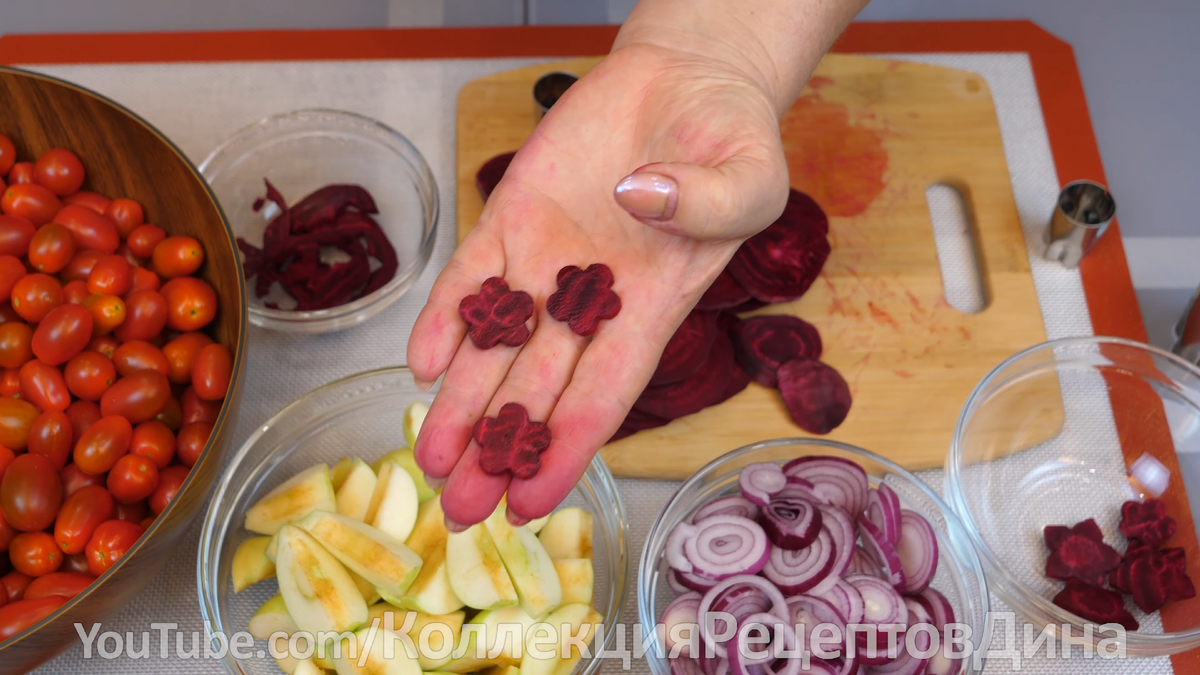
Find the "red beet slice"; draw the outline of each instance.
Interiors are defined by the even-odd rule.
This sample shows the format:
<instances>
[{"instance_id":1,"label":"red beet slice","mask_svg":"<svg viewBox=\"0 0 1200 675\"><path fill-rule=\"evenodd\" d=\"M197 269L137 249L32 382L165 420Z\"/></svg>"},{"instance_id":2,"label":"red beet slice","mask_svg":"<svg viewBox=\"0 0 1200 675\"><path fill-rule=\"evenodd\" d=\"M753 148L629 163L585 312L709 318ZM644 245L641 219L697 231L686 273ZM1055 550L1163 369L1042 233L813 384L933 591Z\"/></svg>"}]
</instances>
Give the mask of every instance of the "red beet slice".
<instances>
[{"instance_id":1,"label":"red beet slice","mask_svg":"<svg viewBox=\"0 0 1200 675\"><path fill-rule=\"evenodd\" d=\"M489 160L481 167L476 176L476 185L485 202L504 176L505 172L515 156L516 152L508 152L496 156Z\"/></svg>"},{"instance_id":2,"label":"red beet slice","mask_svg":"<svg viewBox=\"0 0 1200 675\"><path fill-rule=\"evenodd\" d=\"M783 363L777 370L778 385L787 410L795 423L806 432L820 435L827 434L842 423L848 414L852 402L848 384L836 370L818 361L811 359L798 359Z\"/></svg>"},{"instance_id":3,"label":"red beet slice","mask_svg":"<svg viewBox=\"0 0 1200 675\"><path fill-rule=\"evenodd\" d=\"M747 370L756 382L770 388L778 387L776 372L781 363L799 359L819 359L822 352L822 343L819 333L815 327L797 317L788 315L766 315L749 318L740 322L731 334L738 363Z\"/></svg>"},{"instance_id":4,"label":"red beet slice","mask_svg":"<svg viewBox=\"0 0 1200 675\"><path fill-rule=\"evenodd\" d=\"M1043 532L1046 545L1052 551L1058 549L1069 536L1082 536L1099 543L1103 543L1103 533L1094 519L1090 518L1071 527L1060 525L1049 525L1045 527Z\"/></svg>"},{"instance_id":5,"label":"red beet slice","mask_svg":"<svg viewBox=\"0 0 1200 675\"><path fill-rule=\"evenodd\" d=\"M726 270L722 270L698 302L695 308L699 310L717 310L735 308L751 300L753 296Z\"/></svg>"},{"instance_id":6,"label":"red beet slice","mask_svg":"<svg viewBox=\"0 0 1200 675\"><path fill-rule=\"evenodd\" d=\"M1067 580L1066 587L1052 599L1055 604L1085 619L1099 623L1118 623L1128 630L1138 630L1139 624L1125 607L1121 594L1106 589L1090 586L1075 579Z\"/></svg>"},{"instance_id":7,"label":"red beet slice","mask_svg":"<svg viewBox=\"0 0 1200 675\"><path fill-rule=\"evenodd\" d=\"M532 297L524 291L511 291L504 280L497 277L491 277L483 282L480 293L464 297L460 304L459 313L469 326L468 332L473 343L480 349L488 349L500 344L517 347L527 342L531 332L525 324L533 316L534 306Z\"/></svg>"},{"instance_id":8,"label":"red beet slice","mask_svg":"<svg viewBox=\"0 0 1200 675\"><path fill-rule=\"evenodd\" d=\"M1044 531L1044 537L1052 552L1046 562L1045 572L1048 577L1061 580L1076 579L1092 586L1103 586L1106 575L1121 563L1121 556L1110 546L1103 542L1102 534L1094 520L1089 519L1071 528L1060 526L1048 526Z\"/></svg>"},{"instance_id":9,"label":"red beet slice","mask_svg":"<svg viewBox=\"0 0 1200 675\"><path fill-rule=\"evenodd\" d=\"M714 340L720 330L718 323L719 312L693 310L684 320L668 342L662 353L657 367L647 386L654 387L672 384L683 381L695 373L706 361Z\"/></svg>"},{"instance_id":10,"label":"red beet slice","mask_svg":"<svg viewBox=\"0 0 1200 675\"><path fill-rule=\"evenodd\" d=\"M697 412L719 401L725 394L733 369L734 363L732 343L725 331L718 331L704 364L691 377L675 384L646 388L634 404L634 409L662 418L675 419Z\"/></svg>"},{"instance_id":11,"label":"red beet slice","mask_svg":"<svg viewBox=\"0 0 1200 675\"><path fill-rule=\"evenodd\" d=\"M730 376L723 393L712 405L722 403L736 395L748 387L752 379L747 371L740 367L735 361L732 366Z\"/></svg>"},{"instance_id":12,"label":"red beet slice","mask_svg":"<svg viewBox=\"0 0 1200 675\"><path fill-rule=\"evenodd\" d=\"M591 336L597 331L600 321L614 318L620 312L621 300L612 289L614 278L610 269L602 263L595 263L584 269L573 266L562 267L557 276L558 289L546 300L547 311L552 317L569 325L572 331L581 336Z\"/></svg>"},{"instance_id":13,"label":"red beet slice","mask_svg":"<svg viewBox=\"0 0 1200 675\"><path fill-rule=\"evenodd\" d=\"M809 288L820 272L830 252L830 246L826 238L829 222L818 205L805 195L793 190L781 217L761 232L746 240L730 261L726 269L753 297L765 302L785 302L798 298Z\"/></svg>"},{"instance_id":14,"label":"red beet slice","mask_svg":"<svg viewBox=\"0 0 1200 675\"><path fill-rule=\"evenodd\" d=\"M1151 546L1157 546L1176 533L1176 521L1166 514L1165 504L1157 499L1150 499L1144 502L1128 501L1121 506L1122 518L1119 525L1120 532L1129 540L1137 539Z\"/></svg>"},{"instance_id":15,"label":"red beet slice","mask_svg":"<svg viewBox=\"0 0 1200 675\"><path fill-rule=\"evenodd\" d=\"M516 477L525 479L532 478L540 468L540 455L551 443L551 432L544 423L531 421L524 406L518 403L511 402L503 405L495 418L483 417L476 422L473 429L473 438L481 447L479 462L481 470L492 475L503 475L509 471Z\"/></svg>"},{"instance_id":16,"label":"red beet slice","mask_svg":"<svg viewBox=\"0 0 1200 675\"><path fill-rule=\"evenodd\" d=\"M1132 595L1135 603L1145 612L1153 612L1160 608L1168 601L1195 598L1196 590L1187 573L1185 551L1181 548L1153 549L1143 544L1129 548L1122 564L1112 571L1109 581L1113 588Z\"/></svg>"}]
</instances>

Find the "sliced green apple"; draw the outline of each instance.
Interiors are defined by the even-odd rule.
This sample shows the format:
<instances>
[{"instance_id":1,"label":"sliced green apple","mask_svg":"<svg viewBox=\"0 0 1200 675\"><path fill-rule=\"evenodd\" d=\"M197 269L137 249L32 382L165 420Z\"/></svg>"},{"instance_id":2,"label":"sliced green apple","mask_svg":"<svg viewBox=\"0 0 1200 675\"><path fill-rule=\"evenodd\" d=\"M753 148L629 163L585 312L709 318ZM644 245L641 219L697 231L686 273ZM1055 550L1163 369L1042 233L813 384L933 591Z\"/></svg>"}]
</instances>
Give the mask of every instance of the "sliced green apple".
<instances>
[{"instance_id":1,"label":"sliced green apple","mask_svg":"<svg viewBox=\"0 0 1200 675\"><path fill-rule=\"evenodd\" d=\"M460 533L449 533L446 548L446 567L452 590L468 607L484 610L495 609L518 604L518 595L488 529L482 524L477 524Z\"/></svg>"},{"instance_id":2,"label":"sliced green apple","mask_svg":"<svg viewBox=\"0 0 1200 675\"><path fill-rule=\"evenodd\" d=\"M335 494L338 513L359 521L364 521L377 480L375 472L364 462L360 459L353 459L348 471L339 486L335 486Z\"/></svg>"},{"instance_id":3,"label":"sliced green apple","mask_svg":"<svg viewBox=\"0 0 1200 675\"><path fill-rule=\"evenodd\" d=\"M578 507L568 507L553 513L545 525L537 535L551 558L561 559L593 558L593 520L591 514Z\"/></svg>"},{"instance_id":4,"label":"sliced green apple","mask_svg":"<svg viewBox=\"0 0 1200 675\"><path fill-rule=\"evenodd\" d=\"M593 598L594 588L594 567L591 559L582 558L580 559L557 559L553 561L554 566L562 587L562 601L564 605L574 603L590 604Z\"/></svg>"},{"instance_id":5,"label":"sliced green apple","mask_svg":"<svg viewBox=\"0 0 1200 675\"><path fill-rule=\"evenodd\" d=\"M414 401L408 405L405 411L402 422L402 427L406 442L409 448L415 448L416 441L425 418L430 409L428 405L421 401Z\"/></svg>"},{"instance_id":6,"label":"sliced green apple","mask_svg":"<svg viewBox=\"0 0 1200 675\"><path fill-rule=\"evenodd\" d=\"M522 608L531 616L537 618L544 616L562 603L562 589L551 558L535 534L524 527L514 527L507 521L503 508L499 508L484 522L494 541L515 588Z\"/></svg>"},{"instance_id":7,"label":"sliced green apple","mask_svg":"<svg viewBox=\"0 0 1200 675\"><path fill-rule=\"evenodd\" d=\"M384 532L345 515L320 511L315 511L296 524L320 543L349 570L365 579L371 586L382 589L395 596L403 595L416 577L422 564L421 558L399 540Z\"/></svg>"},{"instance_id":8,"label":"sliced green apple","mask_svg":"<svg viewBox=\"0 0 1200 675\"><path fill-rule=\"evenodd\" d=\"M259 582L275 576L275 563L265 555L265 551L271 539L270 536L263 535L246 539L238 547L234 555L232 563L232 580L235 593L243 590Z\"/></svg>"},{"instance_id":9,"label":"sliced green apple","mask_svg":"<svg viewBox=\"0 0 1200 675\"><path fill-rule=\"evenodd\" d=\"M347 571L363 598L365 603L369 605L380 601L381 597L373 584L362 576L347 568Z\"/></svg>"},{"instance_id":10,"label":"sliced green apple","mask_svg":"<svg viewBox=\"0 0 1200 675\"><path fill-rule=\"evenodd\" d=\"M385 460L394 461L407 471L413 479L417 489L419 503L423 503L437 494L426 482L424 473L420 469L416 462L413 450L409 448L399 448L379 458L372 467L377 473Z\"/></svg>"},{"instance_id":11,"label":"sliced green apple","mask_svg":"<svg viewBox=\"0 0 1200 675\"><path fill-rule=\"evenodd\" d=\"M280 530L277 557L277 573L280 592L290 615L301 630L314 634L329 631L342 632L356 629L366 621L367 605L346 569L315 539L299 527L285 524Z\"/></svg>"},{"instance_id":12,"label":"sliced green apple","mask_svg":"<svg viewBox=\"0 0 1200 675\"><path fill-rule=\"evenodd\" d=\"M510 666L520 664L525 635L537 623L519 605L481 612L464 625L461 637L454 653L459 656L440 668L446 671L462 674L496 666Z\"/></svg>"},{"instance_id":13,"label":"sliced green apple","mask_svg":"<svg viewBox=\"0 0 1200 675\"><path fill-rule=\"evenodd\" d=\"M364 518L365 522L401 541L405 540L412 532L417 516L419 505L415 483L410 475L396 462L386 459L382 464L368 508Z\"/></svg>"},{"instance_id":14,"label":"sliced green apple","mask_svg":"<svg viewBox=\"0 0 1200 675\"><path fill-rule=\"evenodd\" d=\"M480 675L519 675L519 669L517 666L503 665L497 665L486 669L480 672Z\"/></svg>"},{"instance_id":15,"label":"sliced green apple","mask_svg":"<svg viewBox=\"0 0 1200 675\"><path fill-rule=\"evenodd\" d=\"M356 458L342 457L331 467L330 471L331 483L335 491L341 488L346 478L355 464Z\"/></svg>"},{"instance_id":16,"label":"sliced green apple","mask_svg":"<svg viewBox=\"0 0 1200 675\"><path fill-rule=\"evenodd\" d=\"M294 675L299 662L299 660L289 654L288 636L278 636L273 641L273 645L271 649L271 653L277 655L273 657L280 670L287 675Z\"/></svg>"},{"instance_id":17,"label":"sliced green apple","mask_svg":"<svg viewBox=\"0 0 1200 675\"><path fill-rule=\"evenodd\" d=\"M334 660L337 674L342 675L422 675L421 670L416 660L409 656L403 640L398 634L373 625L354 634L355 645L349 644L349 640L344 642Z\"/></svg>"},{"instance_id":18,"label":"sliced green apple","mask_svg":"<svg viewBox=\"0 0 1200 675\"><path fill-rule=\"evenodd\" d=\"M424 672L436 670L450 661L453 645L457 644L465 618L465 612L458 611L440 615L434 615L399 608L385 602L373 604L369 609L369 623L377 619L381 627L398 632L407 627L406 633L417 650L419 664ZM422 631L426 631L426 641L422 643L421 636ZM412 625L407 624L411 615ZM432 624L435 628L425 629ZM452 649L445 649L448 643ZM451 639L446 642L447 634Z\"/></svg>"},{"instance_id":19,"label":"sliced green apple","mask_svg":"<svg viewBox=\"0 0 1200 675\"><path fill-rule=\"evenodd\" d=\"M579 636L586 644L603 617L585 603L574 603L562 606L550 614L543 623L539 623L528 632L526 644L527 648L520 665L520 675L569 675L582 656L582 652L565 633L569 632L569 636Z\"/></svg>"},{"instance_id":20,"label":"sliced green apple","mask_svg":"<svg viewBox=\"0 0 1200 675\"><path fill-rule=\"evenodd\" d=\"M297 474L271 491L246 511L244 526L247 530L261 534L271 535L277 532L282 526L299 520L315 510L336 511L336 500L328 466L324 464L319 464Z\"/></svg>"},{"instance_id":21,"label":"sliced green apple","mask_svg":"<svg viewBox=\"0 0 1200 675\"><path fill-rule=\"evenodd\" d=\"M536 534L541 531L549 520L552 514L551 514L532 520L524 526Z\"/></svg>"},{"instance_id":22,"label":"sliced green apple","mask_svg":"<svg viewBox=\"0 0 1200 675\"><path fill-rule=\"evenodd\" d=\"M249 621L247 630L255 639L266 640L273 634L281 632L291 634L299 630L294 621L288 612L281 594L276 594L259 607Z\"/></svg>"},{"instance_id":23,"label":"sliced green apple","mask_svg":"<svg viewBox=\"0 0 1200 675\"><path fill-rule=\"evenodd\" d=\"M381 593L384 599L396 606L432 614L447 614L463 607L463 602L454 594L446 568L446 546L448 534L444 524L444 513L440 505L440 495L426 502L419 507L418 517L411 534L404 543L422 558L423 564L416 578L402 597L389 597Z\"/></svg>"},{"instance_id":24,"label":"sliced green apple","mask_svg":"<svg viewBox=\"0 0 1200 675\"><path fill-rule=\"evenodd\" d=\"M291 675L326 675L326 671L315 663L313 659L309 658L298 661Z\"/></svg>"}]
</instances>

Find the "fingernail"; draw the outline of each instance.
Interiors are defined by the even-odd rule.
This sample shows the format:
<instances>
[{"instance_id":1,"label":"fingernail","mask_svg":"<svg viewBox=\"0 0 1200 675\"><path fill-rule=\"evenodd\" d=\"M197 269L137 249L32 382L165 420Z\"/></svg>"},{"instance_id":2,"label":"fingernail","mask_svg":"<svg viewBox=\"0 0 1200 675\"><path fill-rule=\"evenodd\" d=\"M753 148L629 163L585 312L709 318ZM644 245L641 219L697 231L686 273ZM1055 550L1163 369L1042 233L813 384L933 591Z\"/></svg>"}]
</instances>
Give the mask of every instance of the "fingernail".
<instances>
[{"instance_id":1,"label":"fingernail","mask_svg":"<svg viewBox=\"0 0 1200 675\"><path fill-rule=\"evenodd\" d=\"M437 478L426 475L425 478L425 482L428 487L436 491L442 489L447 482L447 478Z\"/></svg>"},{"instance_id":2,"label":"fingernail","mask_svg":"<svg viewBox=\"0 0 1200 675\"><path fill-rule=\"evenodd\" d=\"M449 517L444 517L444 523L446 528L449 532L456 533L466 531L471 526L463 525L451 520Z\"/></svg>"},{"instance_id":3,"label":"fingernail","mask_svg":"<svg viewBox=\"0 0 1200 675\"><path fill-rule=\"evenodd\" d=\"M509 523L515 527L519 527L527 524L531 521L514 513L510 507L506 507L506 517Z\"/></svg>"},{"instance_id":4,"label":"fingernail","mask_svg":"<svg viewBox=\"0 0 1200 675\"><path fill-rule=\"evenodd\" d=\"M672 178L652 173L635 173L628 176L618 183L614 192L615 199L623 208L636 217L659 220L668 220L674 216L678 195L678 185Z\"/></svg>"},{"instance_id":5,"label":"fingernail","mask_svg":"<svg viewBox=\"0 0 1200 675\"><path fill-rule=\"evenodd\" d=\"M434 383L425 381L419 378L414 375L413 379L416 387L421 391L427 391L432 387Z\"/></svg>"}]
</instances>

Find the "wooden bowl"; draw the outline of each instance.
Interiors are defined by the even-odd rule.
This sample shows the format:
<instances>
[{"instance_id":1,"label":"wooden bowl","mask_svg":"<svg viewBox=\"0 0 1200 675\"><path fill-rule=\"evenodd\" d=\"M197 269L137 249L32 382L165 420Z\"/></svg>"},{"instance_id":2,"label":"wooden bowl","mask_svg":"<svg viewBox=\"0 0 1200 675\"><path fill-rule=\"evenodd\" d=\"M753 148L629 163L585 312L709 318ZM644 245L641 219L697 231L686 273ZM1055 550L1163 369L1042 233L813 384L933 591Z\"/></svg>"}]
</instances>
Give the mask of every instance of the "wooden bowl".
<instances>
[{"instance_id":1,"label":"wooden bowl","mask_svg":"<svg viewBox=\"0 0 1200 675\"><path fill-rule=\"evenodd\" d=\"M0 673L23 673L48 660L79 639L73 624L88 626L120 611L146 586L175 551L177 541L201 511L218 477L222 454L235 427L241 392L247 318L245 285L230 226L207 184L178 148L144 120L110 100L75 85L41 75L0 67L0 131L15 142L19 159L31 161L49 148L64 147L80 156L88 176L82 188L113 197L130 197L143 205L147 221L159 225L172 235L189 235L203 243L207 258L198 275L214 287L220 305L215 319L205 330L216 340L230 349L234 359L231 387L207 445L176 497L135 545L116 565L78 596L38 624L0 644Z\"/></svg>"}]
</instances>

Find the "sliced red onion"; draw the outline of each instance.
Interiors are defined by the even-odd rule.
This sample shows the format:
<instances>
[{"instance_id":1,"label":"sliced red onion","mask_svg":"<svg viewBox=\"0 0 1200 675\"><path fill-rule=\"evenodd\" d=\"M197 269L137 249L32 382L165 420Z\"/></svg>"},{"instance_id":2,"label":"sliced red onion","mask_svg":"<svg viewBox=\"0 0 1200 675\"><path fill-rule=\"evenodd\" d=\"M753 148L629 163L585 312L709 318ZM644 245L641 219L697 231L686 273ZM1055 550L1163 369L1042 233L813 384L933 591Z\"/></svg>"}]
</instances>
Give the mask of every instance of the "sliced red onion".
<instances>
[{"instance_id":1,"label":"sliced red onion","mask_svg":"<svg viewBox=\"0 0 1200 675\"><path fill-rule=\"evenodd\" d=\"M818 509L822 515L822 529L829 532L835 548L837 552L832 569L834 575L841 575L845 574L855 547L855 541L857 536L854 521L840 508L834 505L818 505Z\"/></svg>"},{"instance_id":2,"label":"sliced red onion","mask_svg":"<svg viewBox=\"0 0 1200 675\"><path fill-rule=\"evenodd\" d=\"M871 675L921 675L926 672L926 666L929 661L929 658L919 658L902 646L898 655L895 659L883 664L872 666L869 671ZM913 641L914 651L923 652L928 651L932 644L932 637L928 631L918 631Z\"/></svg>"},{"instance_id":3,"label":"sliced red onion","mask_svg":"<svg viewBox=\"0 0 1200 675\"><path fill-rule=\"evenodd\" d=\"M715 620L710 623L708 616L710 612L728 612L734 616L735 621L770 607L770 613L780 618L786 622L790 620L787 604L781 592L765 578L751 575L739 575L724 579L704 594L697 612L700 621L702 637L709 651L722 658L727 658L726 648L714 639L712 632L716 629ZM759 608L752 611L744 611L745 608L751 606L747 601L755 596L759 599ZM745 612L739 614L739 608Z\"/></svg>"},{"instance_id":4,"label":"sliced red onion","mask_svg":"<svg viewBox=\"0 0 1200 675\"><path fill-rule=\"evenodd\" d=\"M784 619L770 613L758 613L748 617L739 624L735 642L737 646L729 655L731 669L741 665L766 665L772 663L786 650L795 651L797 644L797 636L791 619ZM765 651L765 655L751 656L748 641L750 633L756 631L769 633L771 641L766 645L766 649L756 649L753 651Z\"/></svg>"},{"instance_id":5,"label":"sliced red onion","mask_svg":"<svg viewBox=\"0 0 1200 675\"><path fill-rule=\"evenodd\" d=\"M866 507L869 485L865 471L856 463L850 460L831 456L805 456L790 461L783 466L784 474L804 478L812 483L817 493L826 498L829 502L842 508L856 519Z\"/></svg>"},{"instance_id":6,"label":"sliced red onion","mask_svg":"<svg viewBox=\"0 0 1200 675\"><path fill-rule=\"evenodd\" d=\"M946 647L944 632L940 641L941 646L928 662L926 666L925 675L956 675L961 672L963 664L964 657L948 657L945 655Z\"/></svg>"},{"instance_id":7,"label":"sliced red onion","mask_svg":"<svg viewBox=\"0 0 1200 675\"><path fill-rule=\"evenodd\" d=\"M890 624L906 624L908 615L908 611L903 599L889 583L876 577L864 575L850 575L844 580L861 593L864 605L863 622L881 625Z\"/></svg>"},{"instance_id":8,"label":"sliced red onion","mask_svg":"<svg viewBox=\"0 0 1200 675\"><path fill-rule=\"evenodd\" d=\"M932 618L924 604L914 597L905 597L904 600L905 605L908 610L908 625L911 626L923 623L927 623L932 625Z\"/></svg>"},{"instance_id":9,"label":"sliced red onion","mask_svg":"<svg viewBox=\"0 0 1200 675\"><path fill-rule=\"evenodd\" d=\"M939 550L936 533L930 523L921 514L905 509L901 513L902 522L899 540L895 548L900 560L904 576L904 585L898 587L904 594L916 594L927 588L936 574L939 556Z\"/></svg>"},{"instance_id":10,"label":"sliced red onion","mask_svg":"<svg viewBox=\"0 0 1200 675\"><path fill-rule=\"evenodd\" d=\"M738 483L742 495L751 502L760 506L766 506L773 497L783 490L787 483L786 478L778 464L771 462L765 462L748 465L740 471Z\"/></svg>"},{"instance_id":11,"label":"sliced red onion","mask_svg":"<svg viewBox=\"0 0 1200 675\"><path fill-rule=\"evenodd\" d=\"M901 504L898 496L886 483L880 483L877 487L869 489L866 510L863 517L867 519L881 531L889 543L895 544L899 538L901 523Z\"/></svg>"},{"instance_id":12,"label":"sliced red onion","mask_svg":"<svg viewBox=\"0 0 1200 675\"><path fill-rule=\"evenodd\" d=\"M865 517L860 517L858 523L858 530L863 547L872 560L877 563L883 573L882 577L899 590L905 587L906 579L898 553L882 531Z\"/></svg>"},{"instance_id":13,"label":"sliced red onion","mask_svg":"<svg viewBox=\"0 0 1200 675\"><path fill-rule=\"evenodd\" d=\"M826 661L814 658L810 660L810 666L807 672L813 675L849 675L855 671L844 671ZM799 662L801 659L792 659Z\"/></svg>"},{"instance_id":14,"label":"sliced red onion","mask_svg":"<svg viewBox=\"0 0 1200 675\"><path fill-rule=\"evenodd\" d=\"M754 574L760 571L767 562L770 548L765 532L756 522L739 516L725 515L711 516L691 527L683 546L684 553L691 567L683 571L692 571L717 580L739 575Z\"/></svg>"},{"instance_id":15,"label":"sliced red onion","mask_svg":"<svg viewBox=\"0 0 1200 675\"><path fill-rule=\"evenodd\" d=\"M785 487L777 496L780 497L798 497L805 498L817 504L829 504L828 500L817 492L814 485L809 481L798 476L790 476L786 476L787 483Z\"/></svg>"},{"instance_id":16,"label":"sliced red onion","mask_svg":"<svg viewBox=\"0 0 1200 675\"><path fill-rule=\"evenodd\" d=\"M685 591L689 590L703 593L710 589L718 583L717 580L710 579L694 572L681 572L672 569L668 571L668 583L674 588L678 585L677 591Z\"/></svg>"},{"instance_id":17,"label":"sliced red onion","mask_svg":"<svg viewBox=\"0 0 1200 675\"><path fill-rule=\"evenodd\" d=\"M793 620L796 625L797 636L810 636L807 646L811 652L813 644L811 640L812 629L825 623L836 627L836 635L840 636L839 643L844 645L848 634L844 619L836 608L827 599L806 595L797 595L787 598L788 606L792 613Z\"/></svg>"},{"instance_id":18,"label":"sliced red onion","mask_svg":"<svg viewBox=\"0 0 1200 675\"><path fill-rule=\"evenodd\" d=\"M764 576L777 586L784 595L793 595L806 592L815 588L831 576L836 550L827 531L821 529L816 539L810 546L802 550L796 551L775 547L771 550L768 561L762 572ZM831 586L832 581L824 585Z\"/></svg>"},{"instance_id":19,"label":"sliced red onion","mask_svg":"<svg viewBox=\"0 0 1200 675\"><path fill-rule=\"evenodd\" d=\"M955 622L955 613L952 605L946 597L934 588L928 586L914 598L923 605L931 618L931 623L940 630L944 631L946 626Z\"/></svg>"},{"instance_id":20,"label":"sliced red onion","mask_svg":"<svg viewBox=\"0 0 1200 675\"><path fill-rule=\"evenodd\" d=\"M665 547L665 557L670 567L681 572L692 572L693 564L687 557L685 551L685 545L688 540L695 537L697 531L696 526L682 522L677 524L668 536Z\"/></svg>"},{"instance_id":21,"label":"sliced red onion","mask_svg":"<svg viewBox=\"0 0 1200 675\"><path fill-rule=\"evenodd\" d=\"M728 675L729 671L728 661L724 658L710 657L706 657L702 655L699 661L703 670L706 675Z\"/></svg>"},{"instance_id":22,"label":"sliced red onion","mask_svg":"<svg viewBox=\"0 0 1200 675\"><path fill-rule=\"evenodd\" d=\"M778 496L772 499L763 509L759 520L771 543L778 547L793 551L802 549L813 543L821 529L822 516L814 503L806 498Z\"/></svg>"},{"instance_id":23,"label":"sliced red onion","mask_svg":"<svg viewBox=\"0 0 1200 675\"><path fill-rule=\"evenodd\" d=\"M859 545L855 550L847 567L846 574L865 574L884 578L884 573L877 563Z\"/></svg>"},{"instance_id":24,"label":"sliced red onion","mask_svg":"<svg viewBox=\"0 0 1200 675\"><path fill-rule=\"evenodd\" d=\"M704 675L704 671L698 661L694 659L681 656L668 659L669 662L671 675Z\"/></svg>"},{"instance_id":25,"label":"sliced red onion","mask_svg":"<svg viewBox=\"0 0 1200 675\"><path fill-rule=\"evenodd\" d=\"M698 630L698 616L697 611L702 597L700 593L692 591L679 595L666 607L661 616L659 621L664 630L664 643L669 652L674 647L675 643L672 637L672 629L676 626L691 626L693 631ZM679 654L685 657L693 657L685 643Z\"/></svg>"},{"instance_id":26,"label":"sliced red onion","mask_svg":"<svg viewBox=\"0 0 1200 675\"><path fill-rule=\"evenodd\" d=\"M692 523L698 523L708 517L715 515L736 515L756 521L760 513L758 507L745 498L739 495L730 495L715 499L700 508L692 518Z\"/></svg>"},{"instance_id":27,"label":"sliced red onion","mask_svg":"<svg viewBox=\"0 0 1200 675\"><path fill-rule=\"evenodd\" d=\"M809 594L829 601L844 618L847 626L853 624L862 623L864 616L864 601L860 592L842 578L834 576L834 582L827 591Z\"/></svg>"},{"instance_id":28,"label":"sliced red onion","mask_svg":"<svg viewBox=\"0 0 1200 675\"><path fill-rule=\"evenodd\" d=\"M694 589L690 589L680 582L676 570L669 568L666 573L666 582L671 589L677 593L685 593Z\"/></svg>"}]
</instances>

